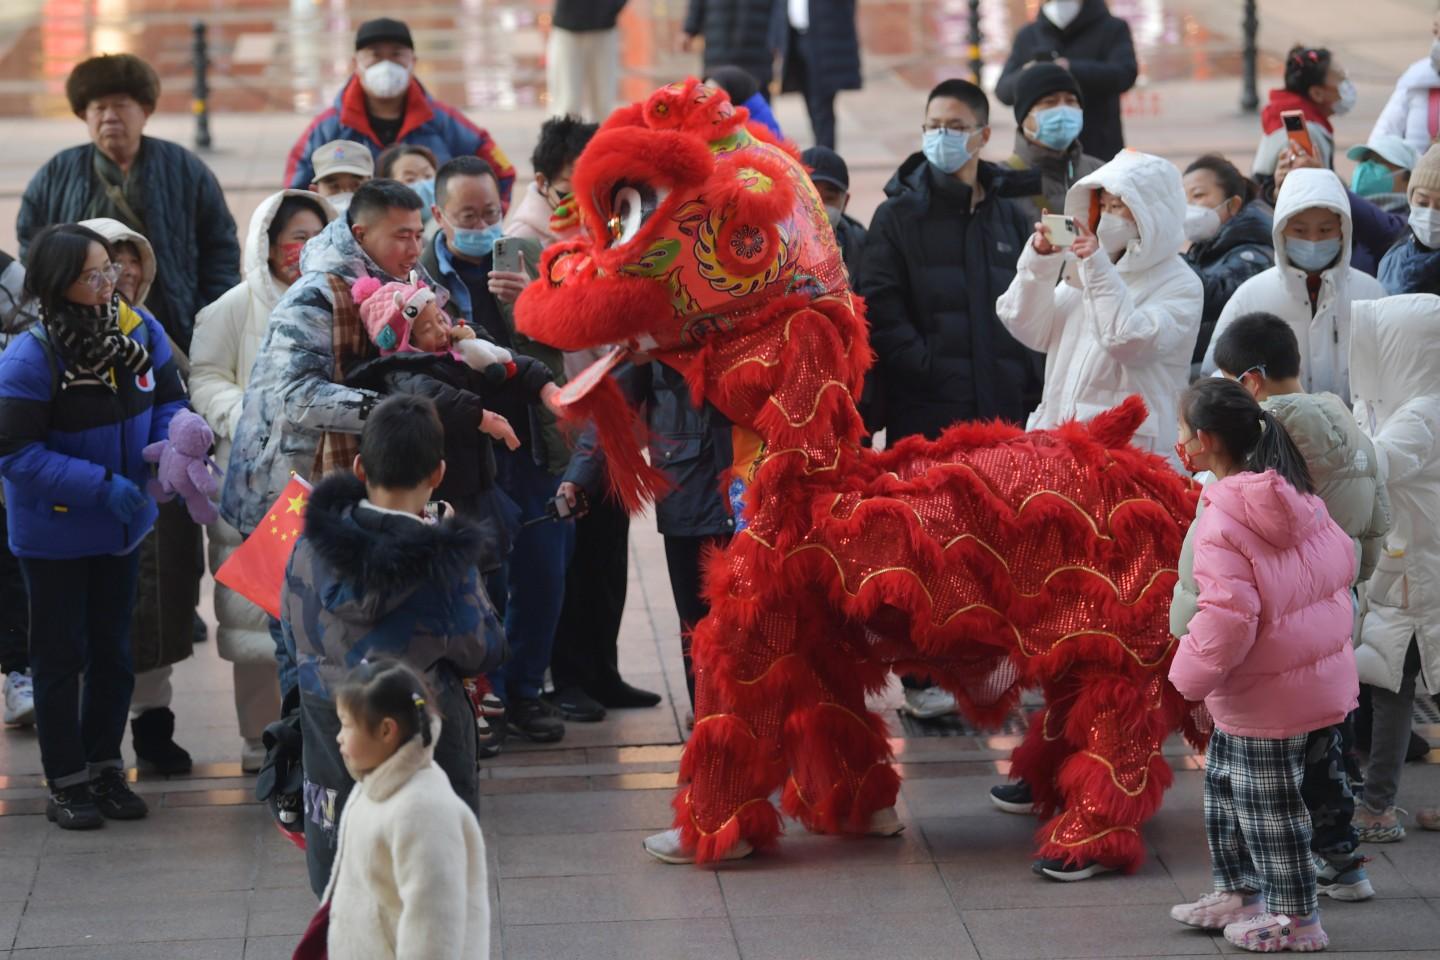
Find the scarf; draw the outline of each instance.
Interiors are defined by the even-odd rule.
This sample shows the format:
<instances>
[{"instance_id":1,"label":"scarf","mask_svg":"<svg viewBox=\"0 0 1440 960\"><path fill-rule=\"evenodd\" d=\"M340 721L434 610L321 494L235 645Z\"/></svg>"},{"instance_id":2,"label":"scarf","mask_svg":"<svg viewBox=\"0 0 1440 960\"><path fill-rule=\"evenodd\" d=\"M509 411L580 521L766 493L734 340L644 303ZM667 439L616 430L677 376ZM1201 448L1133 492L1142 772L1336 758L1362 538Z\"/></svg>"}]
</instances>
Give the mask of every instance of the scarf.
<instances>
[{"instance_id":1,"label":"scarf","mask_svg":"<svg viewBox=\"0 0 1440 960\"><path fill-rule=\"evenodd\" d=\"M111 383L105 375L112 367L122 367L139 376L149 371L152 364L149 352L142 344L121 332L118 321L120 303L118 295L113 296L109 304L88 308L66 303L58 312L45 316L45 327L48 335L65 364L61 390L80 383Z\"/></svg>"}]
</instances>

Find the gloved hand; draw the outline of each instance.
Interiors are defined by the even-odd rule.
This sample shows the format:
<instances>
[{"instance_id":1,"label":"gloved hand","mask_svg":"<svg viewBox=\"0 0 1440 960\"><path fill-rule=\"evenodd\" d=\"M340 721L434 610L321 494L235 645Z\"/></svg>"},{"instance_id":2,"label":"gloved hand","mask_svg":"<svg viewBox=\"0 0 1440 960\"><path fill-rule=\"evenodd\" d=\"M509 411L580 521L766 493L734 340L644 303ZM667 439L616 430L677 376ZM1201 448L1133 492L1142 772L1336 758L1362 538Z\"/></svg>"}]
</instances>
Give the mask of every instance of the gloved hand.
<instances>
[{"instance_id":1,"label":"gloved hand","mask_svg":"<svg viewBox=\"0 0 1440 960\"><path fill-rule=\"evenodd\" d=\"M123 523L129 523L144 506L148 498L135 483L122 476L113 476L107 482L103 500L104 506L118 519Z\"/></svg>"}]
</instances>

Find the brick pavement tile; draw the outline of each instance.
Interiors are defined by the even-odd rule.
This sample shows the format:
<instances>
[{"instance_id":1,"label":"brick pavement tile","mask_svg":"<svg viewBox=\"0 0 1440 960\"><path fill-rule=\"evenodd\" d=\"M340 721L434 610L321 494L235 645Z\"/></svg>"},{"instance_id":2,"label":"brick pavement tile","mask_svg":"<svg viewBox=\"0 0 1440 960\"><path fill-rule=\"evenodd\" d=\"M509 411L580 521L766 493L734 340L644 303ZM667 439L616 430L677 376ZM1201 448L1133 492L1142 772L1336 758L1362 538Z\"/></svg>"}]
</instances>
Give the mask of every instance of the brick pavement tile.
<instances>
[{"instance_id":1,"label":"brick pavement tile","mask_svg":"<svg viewBox=\"0 0 1440 960\"><path fill-rule=\"evenodd\" d=\"M243 960L292 960L299 936L288 936L252 937L245 941Z\"/></svg>"},{"instance_id":2,"label":"brick pavement tile","mask_svg":"<svg viewBox=\"0 0 1440 960\"><path fill-rule=\"evenodd\" d=\"M1183 927L1170 918L1164 905L1111 906L1009 909L966 909L960 914L983 960L1053 960L1079 958L1214 956L1218 951L1213 938L1203 932Z\"/></svg>"},{"instance_id":3,"label":"brick pavement tile","mask_svg":"<svg viewBox=\"0 0 1440 960\"><path fill-rule=\"evenodd\" d=\"M873 960L878 957L902 957L906 960L975 960L979 957L960 918L954 915L895 913L880 917L860 915L760 917L734 919L735 934L745 960L795 960L812 957L828 960Z\"/></svg>"},{"instance_id":4,"label":"brick pavement tile","mask_svg":"<svg viewBox=\"0 0 1440 960\"><path fill-rule=\"evenodd\" d=\"M134 943L151 940L197 940L244 937L246 907L244 895L232 893L172 894L157 899L142 887L131 891L129 899L87 903L31 901L26 908L15 945L17 949L30 947Z\"/></svg>"},{"instance_id":5,"label":"brick pavement tile","mask_svg":"<svg viewBox=\"0 0 1440 960\"><path fill-rule=\"evenodd\" d=\"M39 856L50 834L61 832L48 822L43 815L38 816L0 817L0 851L4 851L6 856Z\"/></svg>"},{"instance_id":6,"label":"brick pavement tile","mask_svg":"<svg viewBox=\"0 0 1440 960\"><path fill-rule=\"evenodd\" d=\"M955 912L944 883L933 864L906 864L871 866L800 867L758 858L752 862L741 862L718 874L731 917L864 914L871 915L905 912L928 912L938 917Z\"/></svg>"},{"instance_id":7,"label":"brick pavement tile","mask_svg":"<svg viewBox=\"0 0 1440 960\"><path fill-rule=\"evenodd\" d=\"M579 833L629 829L655 830L668 828L674 815L670 805L673 791L665 790L644 791L611 791L576 794L531 794L482 797L480 820L488 832L504 835Z\"/></svg>"},{"instance_id":8,"label":"brick pavement tile","mask_svg":"<svg viewBox=\"0 0 1440 960\"><path fill-rule=\"evenodd\" d=\"M247 924L244 932L247 937L292 936L297 940L307 927L316 910L318 901L306 882L296 886L257 889L249 896L247 906Z\"/></svg>"},{"instance_id":9,"label":"brick pavement tile","mask_svg":"<svg viewBox=\"0 0 1440 960\"><path fill-rule=\"evenodd\" d=\"M1003 865L1006 870L1028 872L1034 849L1034 835L1041 822L1032 817L1007 814L991 808L963 816L919 817L917 821L935 861L967 863L979 858L988 864Z\"/></svg>"},{"instance_id":10,"label":"brick pavement tile","mask_svg":"<svg viewBox=\"0 0 1440 960\"><path fill-rule=\"evenodd\" d=\"M32 896L39 902L57 902L72 901L103 902L134 897L140 889L152 897L172 893L206 893L249 890L253 883L257 858L253 843L248 850L238 847L225 851L223 856L177 856L176 850L148 849L129 851L123 856L108 858L102 870L97 870L94 856L89 854L51 854L41 861L34 883Z\"/></svg>"},{"instance_id":11,"label":"brick pavement tile","mask_svg":"<svg viewBox=\"0 0 1440 960\"><path fill-rule=\"evenodd\" d=\"M30 893L41 858L17 854L12 856L7 851L0 859L4 868L0 872L0 902L25 900ZM0 843L0 850L4 850L4 846ZM5 942L0 938L0 945Z\"/></svg>"},{"instance_id":12,"label":"brick pavement tile","mask_svg":"<svg viewBox=\"0 0 1440 960\"><path fill-rule=\"evenodd\" d=\"M582 877L518 878L500 884L500 921L506 929L517 925L724 917L727 910L713 871L691 867L673 866L646 872Z\"/></svg>"},{"instance_id":13,"label":"brick pavement tile","mask_svg":"<svg viewBox=\"0 0 1440 960\"><path fill-rule=\"evenodd\" d=\"M756 855L755 861L786 868L831 867L839 868L862 865L897 865L931 862L932 856L922 833L912 825L895 838L820 835L806 832L802 826L791 820L785 820L785 833L777 850Z\"/></svg>"},{"instance_id":14,"label":"brick pavement tile","mask_svg":"<svg viewBox=\"0 0 1440 960\"><path fill-rule=\"evenodd\" d=\"M111 822L99 831L64 831L47 824L48 837L44 855L83 853L118 856L141 850L170 850L178 856L230 856L253 845L255 831L270 818L260 806L154 809L146 819L130 822Z\"/></svg>"},{"instance_id":15,"label":"brick pavement tile","mask_svg":"<svg viewBox=\"0 0 1440 960\"><path fill-rule=\"evenodd\" d=\"M1011 856L978 854L971 859L939 864L940 871L950 890L953 899L962 912L981 908L1102 906L1119 902L1157 905L1166 908L1187 898L1161 865L1150 857L1135 875L1107 874L1083 882L1059 883L1036 875L1031 871L1028 853L1022 864L1016 865Z\"/></svg>"},{"instance_id":16,"label":"brick pavement tile","mask_svg":"<svg viewBox=\"0 0 1440 960\"><path fill-rule=\"evenodd\" d=\"M0 902L0 944L8 946L14 944L20 921L26 905L23 900Z\"/></svg>"},{"instance_id":17,"label":"brick pavement tile","mask_svg":"<svg viewBox=\"0 0 1440 960\"><path fill-rule=\"evenodd\" d=\"M95 946L71 946L17 950L5 956L18 960L240 960L244 957L245 941L239 938L232 939L157 941ZM293 954L294 945L292 941L286 960Z\"/></svg>"},{"instance_id":18,"label":"brick pavement tile","mask_svg":"<svg viewBox=\"0 0 1440 960\"><path fill-rule=\"evenodd\" d=\"M503 878L603 875L668 869L643 851L642 842L652 831L613 831L579 834L535 835L515 836L491 834L488 847L497 854L499 875Z\"/></svg>"},{"instance_id":19,"label":"brick pavement tile","mask_svg":"<svg viewBox=\"0 0 1440 960\"><path fill-rule=\"evenodd\" d=\"M1414 895L1432 898L1440 898L1440 834L1423 832L1417 829L1410 829L1405 840L1399 843L1382 845L1372 844L1363 846L1361 852L1393 867L1414 891Z\"/></svg>"},{"instance_id":20,"label":"brick pavement tile","mask_svg":"<svg viewBox=\"0 0 1440 960\"><path fill-rule=\"evenodd\" d=\"M739 957L729 923L718 919L689 919L602 923L582 923L510 927L505 929L504 960L726 960Z\"/></svg>"}]
</instances>

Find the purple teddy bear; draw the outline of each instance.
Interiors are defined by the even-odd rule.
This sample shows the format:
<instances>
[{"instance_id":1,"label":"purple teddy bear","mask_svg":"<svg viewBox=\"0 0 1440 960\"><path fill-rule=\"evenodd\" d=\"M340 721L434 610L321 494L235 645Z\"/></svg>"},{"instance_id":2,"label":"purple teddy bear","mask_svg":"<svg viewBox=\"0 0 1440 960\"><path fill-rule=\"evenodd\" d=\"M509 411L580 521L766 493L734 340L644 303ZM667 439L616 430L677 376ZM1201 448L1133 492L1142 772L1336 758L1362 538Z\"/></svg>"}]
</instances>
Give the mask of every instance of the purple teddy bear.
<instances>
[{"instance_id":1,"label":"purple teddy bear","mask_svg":"<svg viewBox=\"0 0 1440 960\"><path fill-rule=\"evenodd\" d=\"M158 464L157 476L148 481L147 490L159 502L168 502L178 495L184 498L188 512L196 523L207 525L218 519L218 512L211 498L218 490L219 468L207 454L214 442L212 431L204 419L190 410L181 410L172 418L169 429L169 439L150 444L143 449L142 456L146 462Z\"/></svg>"}]
</instances>

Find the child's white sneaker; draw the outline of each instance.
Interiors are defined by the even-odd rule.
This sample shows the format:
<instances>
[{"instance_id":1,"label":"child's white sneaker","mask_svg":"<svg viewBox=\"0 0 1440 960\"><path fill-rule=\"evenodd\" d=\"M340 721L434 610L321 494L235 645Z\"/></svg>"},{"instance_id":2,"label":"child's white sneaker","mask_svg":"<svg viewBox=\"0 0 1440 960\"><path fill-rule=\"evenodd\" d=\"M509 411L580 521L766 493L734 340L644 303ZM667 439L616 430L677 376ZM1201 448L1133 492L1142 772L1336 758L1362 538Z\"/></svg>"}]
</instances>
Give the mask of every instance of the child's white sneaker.
<instances>
[{"instance_id":1,"label":"child's white sneaker","mask_svg":"<svg viewBox=\"0 0 1440 960\"><path fill-rule=\"evenodd\" d=\"M1193 902L1174 906L1170 912L1172 919L1187 925L1204 929L1223 929L1231 924L1265 914L1263 899L1259 894L1243 895L1237 892L1216 891L1205 895Z\"/></svg>"},{"instance_id":2,"label":"child's white sneaker","mask_svg":"<svg viewBox=\"0 0 1440 960\"><path fill-rule=\"evenodd\" d=\"M646 852L659 861L669 864L687 864L695 862L695 851L684 846L680 828L674 828L646 837L643 845ZM739 860L753 853L753 845L742 839L733 846L719 859L724 860Z\"/></svg>"},{"instance_id":3,"label":"child's white sneaker","mask_svg":"<svg viewBox=\"0 0 1440 960\"><path fill-rule=\"evenodd\" d=\"M872 815L867 831L867 835L875 837L890 837L897 836L905 830L905 826L898 816L895 807L892 806L876 812Z\"/></svg>"},{"instance_id":4,"label":"child's white sneaker","mask_svg":"<svg viewBox=\"0 0 1440 960\"><path fill-rule=\"evenodd\" d=\"M1328 936L1320 926L1318 910L1309 917L1296 919L1285 915L1264 913L1249 919L1229 924L1224 931L1225 940L1237 947L1252 952L1314 952L1324 950L1328 945Z\"/></svg>"}]
</instances>

